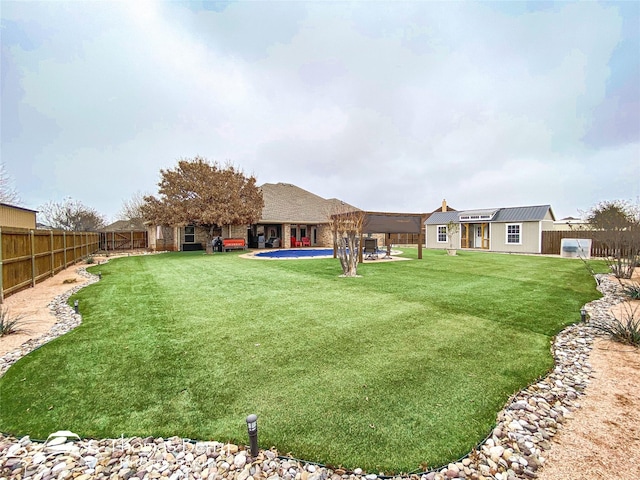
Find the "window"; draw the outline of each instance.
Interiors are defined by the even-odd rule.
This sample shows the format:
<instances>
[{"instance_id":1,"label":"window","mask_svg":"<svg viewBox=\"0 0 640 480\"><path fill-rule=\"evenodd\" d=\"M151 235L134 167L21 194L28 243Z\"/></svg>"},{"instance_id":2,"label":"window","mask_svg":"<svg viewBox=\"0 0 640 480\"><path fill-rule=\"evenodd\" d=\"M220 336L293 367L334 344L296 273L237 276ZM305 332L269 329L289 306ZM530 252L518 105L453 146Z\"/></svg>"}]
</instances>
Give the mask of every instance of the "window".
<instances>
[{"instance_id":1,"label":"window","mask_svg":"<svg viewBox=\"0 0 640 480\"><path fill-rule=\"evenodd\" d=\"M440 225L438 226L437 227L437 242L440 243L446 243L448 235L447 234L447 226L445 225Z\"/></svg>"},{"instance_id":2,"label":"window","mask_svg":"<svg viewBox=\"0 0 640 480\"><path fill-rule=\"evenodd\" d=\"M195 227L192 225L187 225L189 226L185 226L184 235L184 243L195 243Z\"/></svg>"},{"instance_id":3,"label":"window","mask_svg":"<svg viewBox=\"0 0 640 480\"><path fill-rule=\"evenodd\" d=\"M521 224L506 224L506 244L521 244Z\"/></svg>"}]
</instances>

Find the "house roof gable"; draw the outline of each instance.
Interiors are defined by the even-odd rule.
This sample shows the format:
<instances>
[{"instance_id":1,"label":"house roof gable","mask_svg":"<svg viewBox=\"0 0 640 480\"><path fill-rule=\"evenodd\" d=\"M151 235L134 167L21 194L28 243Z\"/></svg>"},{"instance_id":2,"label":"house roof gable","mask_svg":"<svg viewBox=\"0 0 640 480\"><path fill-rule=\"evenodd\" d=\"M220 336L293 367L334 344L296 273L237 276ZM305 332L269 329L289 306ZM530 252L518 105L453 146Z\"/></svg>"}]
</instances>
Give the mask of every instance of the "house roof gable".
<instances>
[{"instance_id":1,"label":"house roof gable","mask_svg":"<svg viewBox=\"0 0 640 480\"><path fill-rule=\"evenodd\" d=\"M286 183L265 183L261 187L264 203L261 219L259 223L325 223L329 214L341 205L355 210L359 209L334 198L326 199L294 185Z\"/></svg>"}]
</instances>

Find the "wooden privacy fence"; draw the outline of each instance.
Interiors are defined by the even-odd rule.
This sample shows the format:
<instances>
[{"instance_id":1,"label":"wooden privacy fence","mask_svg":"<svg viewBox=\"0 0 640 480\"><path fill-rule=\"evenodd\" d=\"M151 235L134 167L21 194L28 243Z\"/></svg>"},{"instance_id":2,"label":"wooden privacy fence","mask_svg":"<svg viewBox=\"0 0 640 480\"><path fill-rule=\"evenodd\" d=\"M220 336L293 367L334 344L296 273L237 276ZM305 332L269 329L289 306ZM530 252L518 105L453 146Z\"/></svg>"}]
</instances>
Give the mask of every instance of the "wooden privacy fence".
<instances>
[{"instance_id":1,"label":"wooden privacy fence","mask_svg":"<svg viewBox=\"0 0 640 480\"><path fill-rule=\"evenodd\" d=\"M100 249L107 251L127 250L146 249L149 247L147 231L113 231L109 232L100 232Z\"/></svg>"},{"instance_id":2,"label":"wooden privacy fence","mask_svg":"<svg viewBox=\"0 0 640 480\"><path fill-rule=\"evenodd\" d=\"M398 245L416 245L420 243L420 234L410 233L393 233L387 236L387 243Z\"/></svg>"},{"instance_id":3,"label":"wooden privacy fence","mask_svg":"<svg viewBox=\"0 0 640 480\"><path fill-rule=\"evenodd\" d=\"M99 232L78 232L46 230L35 230L8 228L3 227L0 231L0 264L3 272L0 278L0 303L9 295L25 288L31 287L95 252L99 250Z\"/></svg>"},{"instance_id":4,"label":"wooden privacy fence","mask_svg":"<svg viewBox=\"0 0 640 480\"><path fill-rule=\"evenodd\" d=\"M553 254L557 255L561 254L561 242L563 238L588 239L592 239L591 250L591 257L604 257L613 256L613 252L598 238L601 232L595 231L542 231L542 254ZM624 257L625 252L622 252Z\"/></svg>"}]
</instances>

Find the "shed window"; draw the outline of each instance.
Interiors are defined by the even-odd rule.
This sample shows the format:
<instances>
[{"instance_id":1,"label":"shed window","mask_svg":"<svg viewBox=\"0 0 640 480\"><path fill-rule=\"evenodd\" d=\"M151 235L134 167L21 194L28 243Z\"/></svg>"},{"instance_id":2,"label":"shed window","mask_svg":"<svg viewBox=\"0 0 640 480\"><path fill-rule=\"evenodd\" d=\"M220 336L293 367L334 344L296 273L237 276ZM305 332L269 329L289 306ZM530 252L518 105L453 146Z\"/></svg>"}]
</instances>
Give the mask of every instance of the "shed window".
<instances>
[{"instance_id":1,"label":"shed window","mask_svg":"<svg viewBox=\"0 0 640 480\"><path fill-rule=\"evenodd\" d=\"M447 234L447 226L445 225L440 225L438 226L437 227L437 242L440 243L446 243L448 235Z\"/></svg>"},{"instance_id":2,"label":"shed window","mask_svg":"<svg viewBox=\"0 0 640 480\"><path fill-rule=\"evenodd\" d=\"M506 231L507 234L506 239L506 244L521 244L521 224L506 224Z\"/></svg>"}]
</instances>

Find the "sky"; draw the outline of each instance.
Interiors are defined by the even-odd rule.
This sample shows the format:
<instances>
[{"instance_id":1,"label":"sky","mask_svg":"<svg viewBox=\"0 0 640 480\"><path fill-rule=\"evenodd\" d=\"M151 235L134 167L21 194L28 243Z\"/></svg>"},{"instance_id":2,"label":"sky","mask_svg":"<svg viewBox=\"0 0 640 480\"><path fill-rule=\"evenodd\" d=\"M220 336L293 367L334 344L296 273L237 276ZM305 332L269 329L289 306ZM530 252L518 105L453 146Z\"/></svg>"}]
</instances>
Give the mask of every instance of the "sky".
<instances>
[{"instance_id":1,"label":"sky","mask_svg":"<svg viewBox=\"0 0 640 480\"><path fill-rule=\"evenodd\" d=\"M157 194L161 169L175 168L178 160L201 156L224 165L231 163L261 183L290 183L326 198L337 198L368 211L426 213L438 208L444 198L455 210L551 204L557 218L577 216L604 200L640 201L640 1L619 2L307 1L250 2L218 1L1 1L1 160L25 208L37 209L48 202L79 201L114 221L124 202L140 194Z\"/></svg>"}]
</instances>

